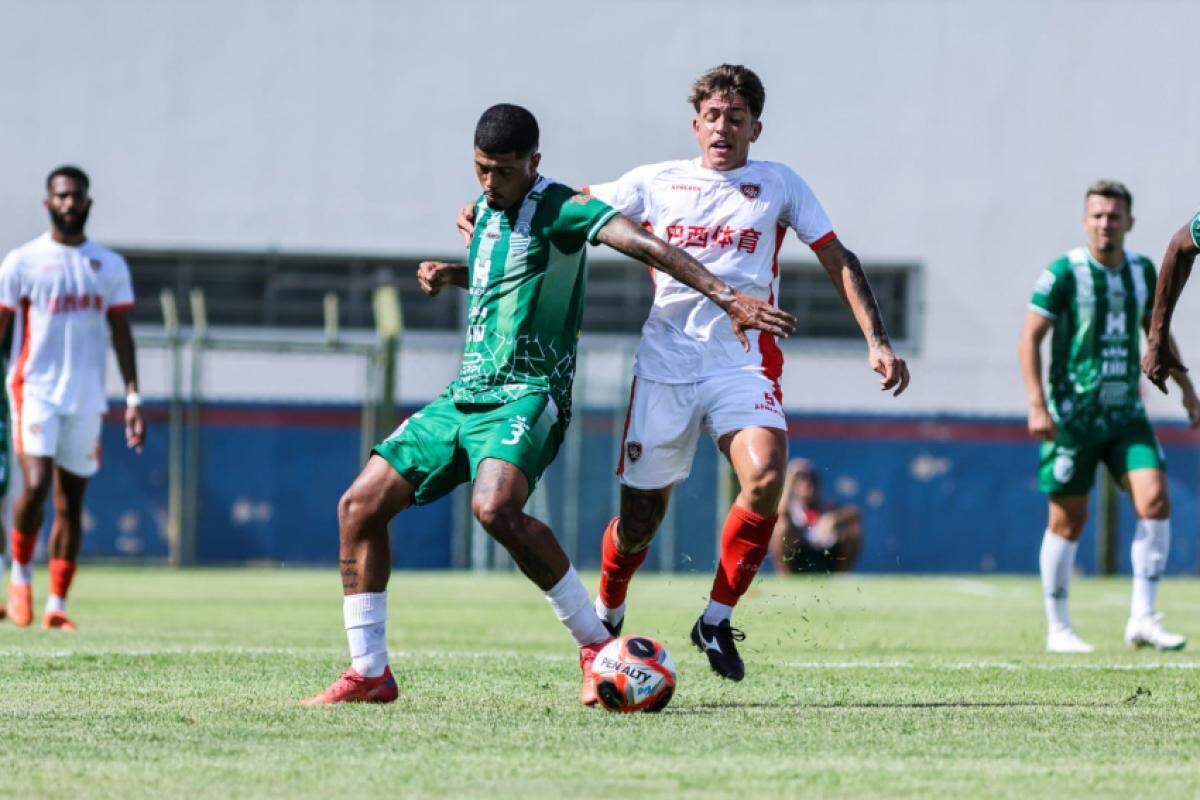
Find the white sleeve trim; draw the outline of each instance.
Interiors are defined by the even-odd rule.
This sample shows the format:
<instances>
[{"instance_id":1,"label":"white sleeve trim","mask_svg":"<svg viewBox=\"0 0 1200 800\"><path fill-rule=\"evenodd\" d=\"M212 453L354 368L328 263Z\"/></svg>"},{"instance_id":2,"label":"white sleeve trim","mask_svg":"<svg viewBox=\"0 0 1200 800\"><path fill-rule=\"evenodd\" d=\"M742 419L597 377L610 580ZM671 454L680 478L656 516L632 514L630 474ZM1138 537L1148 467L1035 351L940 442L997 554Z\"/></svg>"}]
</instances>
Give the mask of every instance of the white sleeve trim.
<instances>
[{"instance_id":1,"label":"white sleeve trim","mask_svg":"<svg viewBox=\"0 0 1200 800\"><path fill-rule=\"evenodd\" d=\"M608 212L601 216L593 225L589 230L587 234L587 241L591 244L596 244L595 237L604 226L614 217L619 213L616 209L610 208Z\"/></svg>"},{"instance_id":2,"label":"white sleeve trim","mask_svg":"<svg viewBox=\"0 0 1200 800\"><path fill-rule=\"evenodd\" d=\"M1050 320L1055 320L1057 315L1032 303L1029 303L1028 310L1038 315Z\"/></svg>"}]
</instances>

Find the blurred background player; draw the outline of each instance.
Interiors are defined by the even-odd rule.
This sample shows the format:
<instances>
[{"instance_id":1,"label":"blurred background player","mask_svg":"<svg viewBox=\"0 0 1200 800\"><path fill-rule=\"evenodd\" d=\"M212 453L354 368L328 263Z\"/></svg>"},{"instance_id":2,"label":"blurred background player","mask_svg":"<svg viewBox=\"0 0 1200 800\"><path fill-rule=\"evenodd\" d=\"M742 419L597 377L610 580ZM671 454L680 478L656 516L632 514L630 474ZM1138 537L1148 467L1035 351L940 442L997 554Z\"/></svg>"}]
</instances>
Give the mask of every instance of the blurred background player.
<instances>
[{"instance_id":1,"label":"blurred background player","mask_svg":"<svg viewBox=\"0 0 1200 800\"><path fill-rule=\"evenodd\" d=\"M387 662L385 626L390 557L387 523L409 505L430 503L465 481L473 481L472 511L485 530L508 550L516 564L541 590L578 645L583 676L581 702L592 706L597 700L589 669L596 653L611 637L592 607L587 591L549 527L522 511L541 474L555 458L571 415L571 393L586 284L586 244L604 243L632 258L647 261L711 299L732 319L732 330L745 342L744 328L755 327L787 336L795 320L766 302L739 294L682 251L666 245L602 202L539 175L539 130L533 115L524 108L502 103L485 111L475 130L474 164L482 192L475 209L477 221L467 265L424 261L418 268L418 282L431 295L452 284L469 291L468 327L460 373L441 396L406 420L388 439L376 446L368 463L338 504L345 623L352 661L351 668L325 690L303 703L392 702L399 692Z\"/></svg>"},{"instance_id":2,"label":"blurred background player","mask_svg":"<svg viewBox=\"0 0 1200 800\"><path fill-rule=\"evenodd\" d=\"M832 572L851 571L859 556L862 548L862 515L855 506L840 506L825 499L821 494L820 479L814 464L806 459L793 459L789 464L778 510L778 517L769 548L777 573L784 575L802 572Z\"/></svg>"},{"instance_id":3,"label":"blurred background player","mask_svg":"<svg viewBox=\"0 0 1200 800\"><path fill-rule=\"evenodd\" d=\"M1019 354L1029 402L1028 431L1041 442L1039 487L1049 496L1049 518L1039 557L1048 626L1047 651L1084 654L1094 649L1073 630L1068 613L1068 587L1079 539L1087 519L1087 501L1100 462L1131 496L1138 522L1131 550L1133 585L1131 611L1124 637L1129 646L1150 646L1163 650L1183 648L1185 637L1165 631L1155 610L1157 584L1167 562L1170 538L1170 509L1163 454L1139 396L1139 334L1149 321L1150 302L1155 292L1155 269L1148 257L1124 251L1124 240L1133 225L1131 194L1122 183L1100 180L1085 193L1084 228L1089 243L1054 261L1038 279L1020 339ZM1200 401L1183 370L1171 373L1182 390L1183 405L1193 427L1200 423ZM1040 344L1052 329L1048 393L1043 389Z\"/></svg>"},{"instance_id":4,"label":"blurred background player","mask_svg":"<svg viewBox=\"0 0 1200 800\"><path fill-rule=\"evenodd\" d=\"M1195 258L1200 251L1200 211L1188 223L1180 228L1171 239L1164 255L1154 299L1154 305L1147 337L1147 351L1143 359L1143 369L1149 379L1162 391L1166 393L1165 379L1173 374L1185 370L1176 353L1172 351L1172 341L1170 335L1170 325L1180 294L1190 275Z\"/></svg>"},{"instance_id":5,"label":"blurred background player","mask_svg":"<svg viewBox=\"0 0 1200 800\"><path fill-rule=\"evenodd\" d=\"M669 275L654 272L655 300L638 346L618 470L621 482L620 515L610 522L602 538L602 573L595 607L615 636L622 630L628 582L641 564L664 517L672 488L688 476L701 430L706 430L732 465L741 489L722 527L720 557L708 604L689 635L719 675L739 682L745 666L734 642L745 635L731 626L732 610L753 580L766 555L775 523L786 462L787 440L781 388L782 355L772 334L753 334L748 350L725 322L720 307ZM637 167L614 182L590 186L590 192L674 245L694 253L698 260L737 289L774 305L777 295L778 251L788 226L812 249L860 325L869 347L869 365L882 375L882 387L900 394L910 381L906 364L893 351L859 259L839 242L821 205L806 183L784 164L748 160L749 146L759 137L765 93L759 78L745 66L723 64L701 75L692 85L693 127L701 152L698 158ZM471 208L464 208L458 223L464 234L472 228Z\"/></svg>"},{"instance_id":6,"label":"blurred background player","mask_svg":"<svg viewBox=\"0 0 1200 800\"><path fill-rule=\"evenodd\" d=\"M49 543L50 590L42 627L73 630L75 626L66 615L66 598L74 574L82 536L83 498L88 481L100 467L100 436L102 417L107 408L105 388L106 345L110 332L126 395L125 429L127 446L141 452L145 434L138 390L134 342L128 315L134 300L128 266L120 255L86 238L85 227L92 205L87 174L75 166L60 166L48 175L44 204L50 216L50 231L10 252L0 266L0 336L14 325L7 381L12 418L12 438L25 483L14 507L11 571L8 592L8 616L16 625L28 626L32 619L31 562L43 520L46 499L52 492L55 512Z\"/></svg>"}]
</instances>

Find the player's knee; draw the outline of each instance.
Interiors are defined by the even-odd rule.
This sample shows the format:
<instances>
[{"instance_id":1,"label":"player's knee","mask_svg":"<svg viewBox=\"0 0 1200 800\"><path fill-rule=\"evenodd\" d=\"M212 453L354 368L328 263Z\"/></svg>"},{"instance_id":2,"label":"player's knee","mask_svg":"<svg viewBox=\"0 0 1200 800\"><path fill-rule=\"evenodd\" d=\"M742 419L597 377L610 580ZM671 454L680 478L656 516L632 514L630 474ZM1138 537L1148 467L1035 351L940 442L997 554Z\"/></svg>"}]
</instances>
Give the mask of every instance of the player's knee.
<instances>
[{"instance_id":1,"label":"player's knee","mask_svg":"<svg viewBox=\"0 0 1200 800\"><path fill-rule=\"evenodd\" d=\"M1047 528L1051 533L1071 541L1079 540L1087 521L1087 515L1086 511L1074 514L1052 514L1048 523Z\"/></svg>"},{"instance_id":2,"label":"player's knee","mask_svg":"<svg viewBox=\"0 0 1200 800\"><path fill-rule=\"evenodd\" d=\"M513 523L520 512L520 508L507 499L495 496L474 496L472 500L472 511L474 516L488 533L502 540L516 529Z\"/></svg>"},{"instance_id":3,"label":"player's knee","mask_svg":"<svg viewBox=\"0 0 1200 800\"><path fill-rule=\"evenodd\" d=\"M764 515L772 515L777 508L782 491L784 479L783 471L771 465L757 471L746 479L742 487L742 492L751 509L757 513Z\"/></svg>"},{"instance_id":4,"label":"player's knee","mask_svg":"<svg viewBox=\"0 0 1200 800\"><path fill-rule=\"evenodd\" d=\"M43 503L49 495L51 490L51 482L49 474L34 473L30 475L24 490L27 498L31 501L37 503Z\"/></svg>"},{"instance_id":5,"label":"player's knee","mask_svg":"<svg viewBox=\"0 0 1200 800\"><path fill-rule=\"evenodd\" d=\"M642 551L649 547L656 533L660 519L649 521L632 520L628 522L623 518L618 525L615 532L615 544L617 551L623 555L631 555Z\"/></svg>"},{"instance_id":6,"label":"player's knee","mask_svg":"<svg viewBox=\"0 0 1200 800\"><path fill-rule=\"evenodd\" d=\"M379 521L382 512L379 499L353 486L340 497L337 508L339 527L342 538L358 538L365 531L373 529L372 522Z\"/></svg>"},{"instance_id":7,"label":"player's knee","mask_svg":"<svg viewBox=\"0 0 1200 800\"><path fill-rule=\"evenodd\" d=\"M1139 499L1136 505L1137 516L1142 519L1165 519L1169 518L1171 510L1169 496L1164 485L1157 488L1146 496Z\"/></svg>"}]
</instances>

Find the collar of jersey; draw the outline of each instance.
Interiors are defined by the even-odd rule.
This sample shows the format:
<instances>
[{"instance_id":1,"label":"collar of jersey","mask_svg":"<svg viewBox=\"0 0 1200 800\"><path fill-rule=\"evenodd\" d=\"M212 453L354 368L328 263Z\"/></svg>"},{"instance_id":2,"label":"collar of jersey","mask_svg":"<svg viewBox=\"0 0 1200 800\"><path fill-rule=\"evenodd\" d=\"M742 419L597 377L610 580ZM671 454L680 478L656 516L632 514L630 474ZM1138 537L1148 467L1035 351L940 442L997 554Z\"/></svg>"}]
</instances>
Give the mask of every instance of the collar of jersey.
<instances>
[{"instance_id":1,"label":"collar of jersey","mask_svg":"<svg viewBox=\"0 0 1200 800\"><path fill-rule=\"evenodd\" d=\"M696 170L704 175L731 182L737 180L755 162L750 159L741 167L733 170L723 171L714 170L703 166L701 157L695 157L692 161L693 166Z\"/></svg>"},{"instance_id":2,"label":"collar of jersey","mask_svg":"<svg viewBox=\"0 0 1200 800\"><path fill-rule=\"evenodd\" d=\"M1128 251L1123 251L1123 260L1121 264L1116 267L1111 268L1097 261L1092 255L1089 248L1085 244L1083 251L1089 264L1103 271L1110 273L1117 273L1131 263Z\"/></svg>"}]
</instances>

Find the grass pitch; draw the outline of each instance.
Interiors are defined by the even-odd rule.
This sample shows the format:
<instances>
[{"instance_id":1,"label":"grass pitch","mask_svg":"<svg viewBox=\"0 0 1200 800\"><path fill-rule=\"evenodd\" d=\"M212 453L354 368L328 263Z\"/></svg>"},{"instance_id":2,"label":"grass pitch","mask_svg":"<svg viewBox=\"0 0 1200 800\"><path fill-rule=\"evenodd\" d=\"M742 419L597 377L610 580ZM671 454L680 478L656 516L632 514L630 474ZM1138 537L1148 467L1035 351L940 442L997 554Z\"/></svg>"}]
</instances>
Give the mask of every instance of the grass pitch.
<instances>
[{"instance_id":1,"label":"grass pitch","mask_svg":"<svg viewBox=\"0 0 1200 800\"><path fill-rule=\"evenodd\" d=\"M295 701L326 686L347 663L336 571L197 570L185 571L83 567L70 609L81 627L74 635L0 624L0 770L25 797L340 797L407 796L567 797L674 796L703 797L1043 797L1191 797L1200 792L1200 655L1125 651L1120 640L1128 602L1128 580L1079 580L1072 587L1076 627L1099 648L1091 657L1052 657L1042 652L1041 593L1034 578L874 578L762 579L743 602L735 621L746 630L747 679L739 685L720 681L686 639L707 591L708 579L640 575L632 587L628 631L662 639L679 664L679 690L663 715L614 715L577 705L579 674L572 645L540 594L518 575L394 574L391 589L390 641L402 698L390 707L351 706L301 709ZM1200 582L1167 580L1160 595L1171 627L1200 637ZM45 597L44 574L38 572L35 601Z\"/></svg>"}]
</instances>

